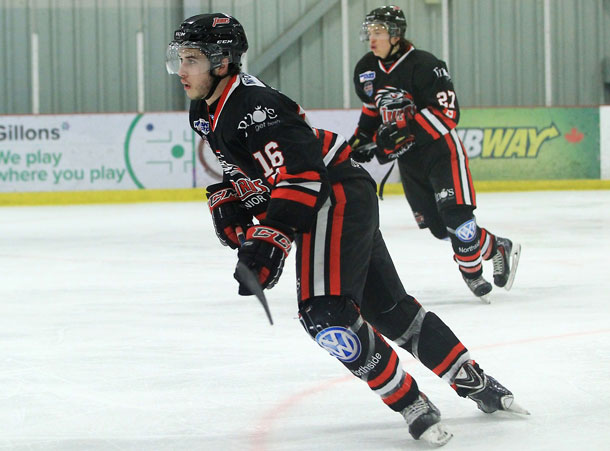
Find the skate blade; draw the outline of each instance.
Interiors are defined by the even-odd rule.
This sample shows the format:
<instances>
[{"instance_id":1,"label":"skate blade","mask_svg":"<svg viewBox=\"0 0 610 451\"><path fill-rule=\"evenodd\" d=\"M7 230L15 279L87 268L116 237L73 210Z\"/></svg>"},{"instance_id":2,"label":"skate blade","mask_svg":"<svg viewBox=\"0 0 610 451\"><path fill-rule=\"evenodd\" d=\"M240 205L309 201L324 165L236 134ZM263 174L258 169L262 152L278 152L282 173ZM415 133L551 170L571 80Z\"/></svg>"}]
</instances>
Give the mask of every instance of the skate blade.
<instances>
[{"instance_id":1,"label":"skate blade","mask_svg":"<svg viewBox=\"0 0 610 451\"><path fill-rule=\"evenodd\" d=\"M512 288L518 265L520 257L521 251L521 245L518 243L513 243L513 247L511 251L510 257L511 261L510 267L511 269L508 280L504 288L508 291Z\"/></svg>"},{"instance_id":2,"label":"skate blade","mask_svg":"<svg viewBox=\"0 0 610 451\"><path fill-rule=\"evenodd\" d=\"M507 408L504 409L505 411L524 415L531 415L529 411L522 407L518 404L513 401L511 405Z\"/></svg>"},{"instance_id":3,"label":"skate blade","mask_svg":"<svg viewBox=\"0 0 610 451\"><path fill-rule=\"evenodd\" d=\"M485 295L478 297L482 302L486 304L490 304L491 302L491 300L488 293L487 295Z\"/></svg>"},{"instance_id":4,"label":"skate blade","mask_svg":"<svg viewBox=\"0 0 610 451\"><path fill-rule=\"evenodd\" d=\"M436 447L440 447L445 445L454 435L446 429L441 423L436 423L430 427L420 436L420 440L422 440L432 446Z\"/></svg>"}]
</instances>

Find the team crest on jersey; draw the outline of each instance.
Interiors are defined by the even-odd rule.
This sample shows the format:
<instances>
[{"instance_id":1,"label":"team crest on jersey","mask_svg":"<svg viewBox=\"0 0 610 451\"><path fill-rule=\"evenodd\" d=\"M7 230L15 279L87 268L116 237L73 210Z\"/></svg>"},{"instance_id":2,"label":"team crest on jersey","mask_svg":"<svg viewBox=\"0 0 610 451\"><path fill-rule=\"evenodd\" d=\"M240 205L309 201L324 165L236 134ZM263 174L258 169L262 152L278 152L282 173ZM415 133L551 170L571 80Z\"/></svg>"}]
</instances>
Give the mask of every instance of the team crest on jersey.
<instances>
[{"instance_id":1,"label":"team crest on jersey","mask_svg":"<svg viewBox=\"0 0 610 451\"><path fill-rule=\"evenodd\" d=\"M245 73L241 73L240 76L242 83L247 86L258 86L263 87L265 86L263 82L262 82L257 78L249 74Z\"/></svg>"},{"instance_id":2,"label":"team crest on jersey","mask_svg":"<svg viewBox=\"0 0 610 451\"><path fill-rule=\"evenodd\" d=\"M323 330L317 334L315 339L318 344L329 352L333 356L346 363L352 362L360 356L362 348L361 343L357 335L349 329L338 327L330 327Z\"/></svg>"},{"instance_id":3,"label":"team crest on jersey","mask_svg":"<svg viewBox=\"0 0 610 451\"><path fill-rule=\"evenodd\" d=\"M372 97L374 91L373 84L371 81L367 81L364 85L363 89L364 89L365 94L370 97Z\"/></svg>"},{"instance_id":4,"label":"team crest on jersey","mask_svg":"<svg viewBox=\"0 0 610 451\"><path fill-rule=\"evenodd\" d=\"M201 118L196 121L194 121L193 126L195 129L201 132L206 135L209 133L210 129L210 123L204 119L202 118Z\"/></svg>"},{"instance_id":5,"label":"team crest on jersey","mask_svg":"<svg viewBox=\"0 0 610 451\"><path fill-rule=\"evenodd\" d=\"M375 102L380 113L383 123L395 122L398 114L401 113L408 117L413 117L417 111L411 94L403 90L388 86L387 86L378 90L375 96Z\"/></svg>"},{"instance_id":6,"label":"team crest on jersey","mask_svg":"<svg viewBox=\"0 0 610 451\"><path fill-rule=\"evenodd\" d=\"M474 240L476 236L476 223L474 219L472 219L460 225L457 229L455 233L458 238L463 242L470 242Z\"/></svg>"},{"instance_id":7,"label":"team crest on jersey","mask_svg":"<svg viewBox=\"0 0 610 451\"><path fill-rule=\"evenodd\" d=\"M359 75L359 79L361 83L363 83L367 81L371 81L375 79L376 75L374 71L367 71L360 74Z\"/></svg>"}]
</instances>

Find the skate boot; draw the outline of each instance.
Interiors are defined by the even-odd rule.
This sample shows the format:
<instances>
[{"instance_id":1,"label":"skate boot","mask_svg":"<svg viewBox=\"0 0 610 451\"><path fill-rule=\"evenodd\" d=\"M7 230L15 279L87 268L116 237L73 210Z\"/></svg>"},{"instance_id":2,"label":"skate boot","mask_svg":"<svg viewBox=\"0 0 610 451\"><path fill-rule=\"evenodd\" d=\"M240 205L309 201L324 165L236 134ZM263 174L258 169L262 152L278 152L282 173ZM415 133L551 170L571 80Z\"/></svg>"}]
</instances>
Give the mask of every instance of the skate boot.
<instances>
[{"instance_id":1,"label":"skate boot","mask_svg":"<svg viewBox=\"0 0 610 451\"><path fill-rule=\"evenodd\" d=\"M504 287L507 291L512 287L519 260L521 248L520 244L514 243L510 240L506 238L496 237L497 250L492 259L493 263L493 270L494 284L499 287Z\"/></svg>"},{"instance_id":2,"label":"skate boot","mask_svg":"<svg viewBox=\"0 0 610 451\"><path fill-rule=\"evenodd\" d=\"M460 396L466 396L476 402L479 409L486 413L492 413L499 410L510 411L529 415L529 412L515 403L513 394L496 380L492 377L487 375L474 361L470 360L463 364L458 373L454 381L457 391Z\"/></svg>"},{"instance_id":3,"label":"skate boot","mask_svg":"<svg viewBox=\"0 0 610 451\"><path fill-rule=\"evenodd\" d=\"M405 419L409 427L409 432L416 441L420 439L434 446L444 446L453 436L440 422L440 411L429 400L425 394L420 392L418 398L411 404L401 411L401 413Z\"/></svg>"},{"instance_id":4,"label":"skate boot","mask_svg":"<svg viewBox=\"0 0 610 451\"><path fill-rule=\"evenodd\" d=\"M482 275L474 278L467 278L464 274L462 276L467 285L475 296L479 297L483 302L489 303L490 301L486 295L490 293L492 289L492 285L484 279Z\"/></svg>"}]
</instances>

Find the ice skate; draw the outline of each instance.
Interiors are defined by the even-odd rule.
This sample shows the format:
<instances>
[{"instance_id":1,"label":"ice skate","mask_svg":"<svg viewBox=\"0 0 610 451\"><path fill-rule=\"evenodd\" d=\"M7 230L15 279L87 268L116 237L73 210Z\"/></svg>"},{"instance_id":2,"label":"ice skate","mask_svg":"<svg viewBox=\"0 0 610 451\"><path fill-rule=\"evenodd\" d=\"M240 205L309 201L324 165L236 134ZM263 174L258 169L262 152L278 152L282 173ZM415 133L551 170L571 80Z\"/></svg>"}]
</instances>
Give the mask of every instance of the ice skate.
<instances>
[{"instance_id":1,"label":"ice skate","mask_svg":"<svg viewBox=\"0 0 610 451\"><path fill-rule=\"evenodd\" d=\"M474 278L468 278L463 275L463 278L467 285L473 293L476 296L486 303L491 303L487 295L491 292L493 286L489 282L484 279L482 275Z\"/></svg>"},{"instance_id":2,"label":"ice skate","mask_svg":"<svg viewBox=\"0 0 610 451\"><path fill-rule=\"evenodd\" d=\"M411 404L401 411L401 413L405 419L409 427L409 433L417 440L422 440L431 445L439 447L444 445L454 436L440 422L440 411L429 400L426 395L420 392L418 398Z\"/></svg>"},{"instance_id":3,"label":"ice skate","mask_svg":"<svg viewBox=\"0 0 610 451\"><path fill-rule=\"evenodd\" d=\"M514 402L514 397L512 393L495 379L487 374L473 361L467 361L460 369L454 381L457 388L458 394L464 395L476 402L479 409L486 413L492 413L499 410L508 411L521 414L529 415L529 412Z\"/></svg>"},{"instance_id":4,"label":"ice skate","mask_svg":"<svg viewBox=\"0 0 610 451\"><path fill-rule=\"evenodd\" d=\"M518 265L520 255L521 247L520 243L514 243L510 240L506 238L496 237L497 250L492 259L493 263L493 272L494 284L499 287L503 287L507 290L510 290L512 286Z\"/></svg>"}]
</instances>

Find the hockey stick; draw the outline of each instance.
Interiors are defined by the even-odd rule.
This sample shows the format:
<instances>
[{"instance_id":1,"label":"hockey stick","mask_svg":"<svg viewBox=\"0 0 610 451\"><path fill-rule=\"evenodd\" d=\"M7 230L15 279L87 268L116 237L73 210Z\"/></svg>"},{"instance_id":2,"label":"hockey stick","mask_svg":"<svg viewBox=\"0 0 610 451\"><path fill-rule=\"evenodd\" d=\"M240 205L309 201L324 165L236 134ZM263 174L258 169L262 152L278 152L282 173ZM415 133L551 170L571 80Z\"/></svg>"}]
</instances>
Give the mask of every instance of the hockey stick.
<instances>
[{"instance_id":1,"label":"hockey stick","mask_svg":"<svg viewBox=\"0 0 610 451\"><path fill-rule=\"evenodd\" d=\"M244 264L242 262L238 262L236 268L235 273L237 280L247 288L251 293L255 295L263 307L271 325L274 325L266 297L255 273ZM237 237L241 245L245 240L245 236L241 227L237 226L236 231Z\"/></svg>"},{"instance_id":2,"label":"hockey stick","mask_svg":"<svg viewBox=\"0 0 610 451\"><path fill-rule=\"evenodd\" d=\"M267 300L255 273L244 264L242 262L238 262L236 267L235 274L238 281L242 284L253 294L257 297L264 309L271 325L274 325L271 315Z\"/></svg>"}]
</instances>

